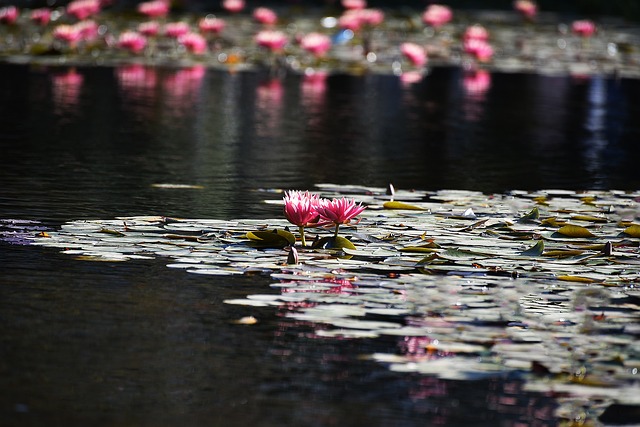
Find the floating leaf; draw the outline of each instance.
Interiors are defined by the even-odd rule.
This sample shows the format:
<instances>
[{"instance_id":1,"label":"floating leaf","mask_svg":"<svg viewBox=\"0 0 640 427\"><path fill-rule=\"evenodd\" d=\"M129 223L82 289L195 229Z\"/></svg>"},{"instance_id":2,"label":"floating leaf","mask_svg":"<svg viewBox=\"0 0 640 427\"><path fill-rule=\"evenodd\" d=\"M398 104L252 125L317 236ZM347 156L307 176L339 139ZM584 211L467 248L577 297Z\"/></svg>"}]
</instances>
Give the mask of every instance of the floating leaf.
<instances>
[{"instance_id":1,"label":"floating leaf","mask_svg":"<svg viewBox=\"0 0 640 427\"><path fill-rule=\"evenodd\" d=\"M523 221L523 222L535 220L539 219L539 210L537 206L534 206L530 212L520 218L519 221Z\"/></svg>"},{"instance_id":2,"label":"floating leaf","mask_svg":"<svg viewBox=\"0 0 640 427\"><path fill-rule=\"evenodd\" d=\"M408 210L425 210L424 208L406 203L401 202L397 201L388 201L383 203L383 207L386 209Z\"/></svg>"},{"instance_id":3,"label":"floating leaf","mask_svg":"<svg viewBox=\"0 0 640 427\"><path fill-rule=\"evenodd\" d=\"M349 240L341 236L335 237L325 237L313 243L312 248L317 249L341 249L346 248L354 250L356 249L355 245Z\"/></svg>"},{"instance_id":4,"label":"floating leaf","mask_svg":"<svg viewBox=\"0 0 640 427\"><path fill-rule=\"evenodd\" d=\"M556 217L548 217L550 218L543 219L540 224L547 225L553 227L561 227L566 224L566 221L562 220L560 220Z\"/></svg>"},{"instance_id":5,"label":"floating leaf","mask_svg":"<svg viewBox=\"0 0 640 427\"><path fill-rule=\"evenodd\" d=\"M628 235L632 237L640 238L640 225L632 225L623 230L623 233Z\"/></svg>"},{"instance_id":6,"label":"floating leaf","mask_svg":"<svg viewBox=\"0 0 640 427\"><path fill-rule=\"evenodd\" d=\"M585 221L601 223L605 223L608 222L608 219L604 217L600 216L578 214L571 217L574 220Z\"/></svg>"},{"instance_id":7,"label":"floating leaf","mask_svg":"<svg viewBox=\"0 0 640 427\"><path fill-rule=\"evenodd\" d=\"M120 237L125 236L125 234L116 230L105 228L101 228L100 231L102 233L108 234Z\"/></svg>"},{"instance_id":8,"label":"floating leaf","mask_svg":"<svg viewBox=\"0 0 640 427\"><path fill-rule=\"evenodd\" d=\"M251 246L261 248L281 248L295 244L295 236L291 233L285 230L280 229L276 229L272 231L254 231L246 233L246 237L250 240Z\"/></svg>"},{"instance_id":9,"label":"floating leaf","mask_svg":"<svg viewBox=\"0 0 640 427\"><path fill-rule=\"evenodd\" d=\"M561 227L557 232L565 236L570 237L589 238L596 236L590 232L587 228L581 226L573 225L566 225Z\"/></svg>"},{"instance_id":10,"label":"floating leaf","mask_svg":"<svg viewBox=\"0 0 640 427\"><path fill-rule=\"evenodd\" d=\"M539 240L535 245L528 249L522 252L521 255L528 256L541 256L544 250L544 242L543 240Z\"/></svg>"},{"instance_id":11,"label":"floating leaf","mask_svg":"<svg viewBox=\"0 0 640 427\"><path fill-rule=\"evenodd\" d=\"M561 275L556 278L559 280L573 282L588 283L592 283L597 282L597 280L590 278L581 276L567 275Z\"/></svg>"},{"instance_id":12,"label":"floating leaf","mask_svg":"<svg viewBox=\"0 0 640 427\"><path fill-rule=\"evenodd\" d=\"M543 253L543 256L549 257L553 257L562 258L576 256L583 254L585 252L582 250L569 250L560 249L556 250L550 250Z\"/></svg>"}]
</instances>

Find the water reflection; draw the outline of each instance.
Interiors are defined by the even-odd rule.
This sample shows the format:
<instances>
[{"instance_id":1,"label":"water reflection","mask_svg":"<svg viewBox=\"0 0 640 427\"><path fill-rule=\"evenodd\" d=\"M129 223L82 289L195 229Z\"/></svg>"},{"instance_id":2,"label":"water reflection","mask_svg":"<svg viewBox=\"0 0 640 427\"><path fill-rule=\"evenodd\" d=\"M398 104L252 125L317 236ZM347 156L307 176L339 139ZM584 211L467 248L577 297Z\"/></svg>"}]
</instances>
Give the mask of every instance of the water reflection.
<instances>
[{"instance_id":1,"label":"water reflection","mask_svg":"<svg viewBox=\"0 0 640 427\"><path fill-rule=\"evenodd\" d=\"M84 78L75 68L71 68L65 71L54 73L51 78L53 100L55 107L55 111L57 115L63 115L77 112L80 103L80 99Z\"/></svg>"}]
</instances>

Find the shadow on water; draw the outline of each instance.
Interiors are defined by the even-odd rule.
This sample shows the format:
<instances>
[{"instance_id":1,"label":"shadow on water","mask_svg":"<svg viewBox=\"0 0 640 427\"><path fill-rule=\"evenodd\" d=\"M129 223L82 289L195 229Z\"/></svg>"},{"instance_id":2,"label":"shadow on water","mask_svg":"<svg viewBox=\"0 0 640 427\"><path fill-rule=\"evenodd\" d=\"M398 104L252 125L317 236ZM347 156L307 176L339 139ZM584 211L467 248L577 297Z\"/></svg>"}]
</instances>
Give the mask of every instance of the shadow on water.
<instances>
[{"instance_id":1,"label":"shadow on water","mask_svg":"<svg viewBox=\"0 0 640 427\"><path fill-rule=\"evenodd\" d=\"M261 201L281 197L273 189L310 188L321 182L427 189L454 188L499 192L507 190L560 187L573 189L638 188L640 180L635 164L638 154L639 81L508 74L466 75L453 68L434 69L426 79L410 86L390 75L336 76L316 80L293 76L274 81L259 73L226 73L203 69L105 68L45 68L0 64L0 184L0 219L37 220L48 226L78 218L111 218L121 215L161 215L197 218L276 217L281 210ZM522 392L518 380L458 382L394 373L359 356L398 347L397 339L337 340L314 337L311 326L288 319L275 309L226 306L222 300L268 291L269 277L210 278L165 268L163 260L120 263L79 262L49 250L0 242L3 273L0 277L0 416L9 425L267 425L517 425L555 425L552 399ZM249 314L259 318L257 326L236 325L231 322Z\"/></svg>"}]
</instances>

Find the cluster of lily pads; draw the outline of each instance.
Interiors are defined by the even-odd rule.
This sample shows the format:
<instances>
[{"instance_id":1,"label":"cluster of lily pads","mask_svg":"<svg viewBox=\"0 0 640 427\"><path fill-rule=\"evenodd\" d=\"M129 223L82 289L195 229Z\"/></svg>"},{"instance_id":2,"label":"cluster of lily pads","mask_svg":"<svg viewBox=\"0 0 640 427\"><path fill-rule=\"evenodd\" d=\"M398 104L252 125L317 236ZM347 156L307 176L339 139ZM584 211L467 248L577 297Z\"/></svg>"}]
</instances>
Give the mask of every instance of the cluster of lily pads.
<instances>
[{"instance_id":1,"label":"cluster of lily pads","mask_svg":"<svg viewBox=\"0 0 640 427\"><path fill-rule=\"evenodd\" d=\"M640 192L616 191L579 192L558 190L522 191L488 195L469 191L393 191L389 189L319 184L316 193L286 192L283 200L265 200L270 204L285 207L286 218L225 220L142 217L69 221L58 230L41 232L31 238L33 244L56 248L82 261L118 261L166 258L168 267L202 275L264 274L270 276L272 291L224 302L248 307L272 307L288 320L312 324L319 339L373 339L384 336L399 337L397 352L365 355L399 372L414 372L445 379L472 380L493 377L523 378L526 389L561 396L557 417L572 420L579 416L594 420L610 405L640 406L640 373ZM302 230L316 241L335 238L336 232L325 227L339 225L347 245L302 244ZM299 240L288 229L291 223L301 227ZM293 263L290 256L294 247L298 255ZM348 223L356 214L360 221ZM305 218L303 211L314 212Z\"/></svg>"},{"instance_id":2,"label":"cluster of lily pads","mask_svg":"<svg viewBox=\"0 0 640 427\"><path fill-rule=\"evenodd\" d=\"M462 65L468 73L489 67L510 71L534 69L578 74L611 73L638 75L638 32L627 26L608 23L604 25L585 19L567 22L555 15L539 10L535 1L515 0L512 8L502 11L482 12L454 11L445 5L431 4L424 10L369 8L366 1L344 0L331 9L300 14L294 9L273 9L261 6L249 10L243 1L226 0L212 4L207 14L190 13L176 8L167 0L152 0L139 3L135 11L122 10L113 0L73 0L64 7L24 9L11 5L0 8L0 56L11 61L29 61L60 64L112 64L129 63L194 65L199 64L233 70L264 64L271 69L307 73L334 71L357 73L372 71L396 74L409 83L419 80L427 73L427 64L447 64Z\"/></svg>"}]
</instances>

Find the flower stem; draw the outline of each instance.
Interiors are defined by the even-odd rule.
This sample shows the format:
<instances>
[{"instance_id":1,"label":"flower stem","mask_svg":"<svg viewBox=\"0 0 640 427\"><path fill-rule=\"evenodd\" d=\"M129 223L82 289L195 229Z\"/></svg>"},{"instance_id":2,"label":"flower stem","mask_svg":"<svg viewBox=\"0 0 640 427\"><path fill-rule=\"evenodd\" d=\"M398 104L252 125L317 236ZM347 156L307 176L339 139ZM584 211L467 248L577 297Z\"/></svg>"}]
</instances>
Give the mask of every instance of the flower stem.
<instances>
[{"instance_id":1,"label":"flower stem","mask_svg":"<svg viewBox=\"0 0 640 427\"><path fill-rule=\"evenodd\" d=\"M303 226L299 226L299 232L301 236L301 241L302 247L305 247L306 245L304 230L304 228Z\"/></svg>"},{"instance_id":2,"label":"flower stem","mask_svg":"<svg viewBox=\"0 0 640 427\"><path fill-rule=\"evenodd\" d=\"M335 232L334 237L335 238L339 237L338 236L339 224L336 224Z\"/></svg>"}]
</instances>

